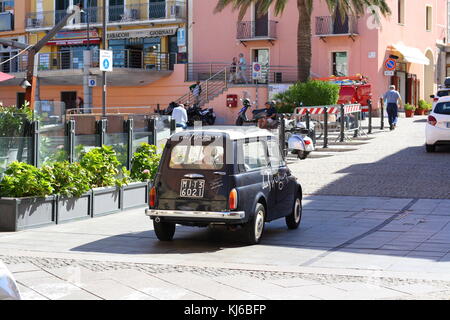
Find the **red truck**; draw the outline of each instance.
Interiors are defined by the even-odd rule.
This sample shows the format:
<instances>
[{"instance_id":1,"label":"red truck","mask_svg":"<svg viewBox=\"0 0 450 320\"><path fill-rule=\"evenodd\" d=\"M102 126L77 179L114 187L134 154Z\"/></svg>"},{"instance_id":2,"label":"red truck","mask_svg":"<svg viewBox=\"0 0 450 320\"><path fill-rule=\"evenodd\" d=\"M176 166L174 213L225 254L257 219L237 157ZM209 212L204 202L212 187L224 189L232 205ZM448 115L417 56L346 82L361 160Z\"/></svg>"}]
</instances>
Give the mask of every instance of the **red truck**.
<instances>
[{"instance_id":1,"label":"red truck","mask_svg":"<svg viewBox=\"0 0 450 320\"><path fill-rule=\"evenodd\" d=\"M314 80L326 81L335 83L340 85L339 99L337 103L340 104L358 103L363 107L363 111L367 111L367 109L368 101L372 95L371 90L371 86L368 82L367 78L361 75L354 75L356 76L338 77L333 76L324 78L317 78Z\"/></svg>"}]
</instances>

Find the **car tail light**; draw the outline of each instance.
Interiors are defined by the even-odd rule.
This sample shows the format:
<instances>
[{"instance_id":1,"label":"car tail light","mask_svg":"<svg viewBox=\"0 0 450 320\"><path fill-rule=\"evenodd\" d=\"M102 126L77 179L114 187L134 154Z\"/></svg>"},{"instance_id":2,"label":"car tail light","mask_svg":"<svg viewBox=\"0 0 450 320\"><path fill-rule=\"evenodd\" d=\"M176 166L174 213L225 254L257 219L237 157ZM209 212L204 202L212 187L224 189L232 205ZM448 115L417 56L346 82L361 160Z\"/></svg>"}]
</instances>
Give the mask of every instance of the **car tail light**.
<instances>
[{"instance_id":1,"label":"car tail light","mask_svg":"<svg viewBox=\"0 0 450 320\"><path fill-rule=\"evenodd\" d=\"M429 115L428 118L428 122L430 125L435 126L437 123L437 121L435 117L431 115Z\"/></svg>"},{"instance_id":2,"label":"car tail light","mask_svg":"<svg viewBox=\"0 0 450 320\"><path fill-rule=\"evenodd\" d=\"M149 193L149 205L151 208L155 207L156 203L156 188L154 187L152 187Z\"/></svg>"},{"instance_id":3,"label":"car tail light","mask_svg":"<svg viewBox=\"0 0 450 320\"><path fill-rule=\"evenodd\" d=\"M305 145L310 145L311 143L311 141L309 140L304 140Z\"/></svg>"},{"instance_id":4,"label":"car tail light","mask_svg":"<svg viewBox=\"0 0 450 320\"><path fill-rule=\"evenodd\" d=\"M436 102L440 99L438 98L434 98L433 101Z\"/></svg>"},{"instance_id":5,"label":"car tail light","mask_svg":"<svg viewBox=\"0 0 450 320\"><path fill-rule=\"evenodd\" d=\"M230 210L234 210L237 209L238 202L237 193L236 189L232 189L230 192L229 197L229 208Z\"/></svg>"}]
</instances>

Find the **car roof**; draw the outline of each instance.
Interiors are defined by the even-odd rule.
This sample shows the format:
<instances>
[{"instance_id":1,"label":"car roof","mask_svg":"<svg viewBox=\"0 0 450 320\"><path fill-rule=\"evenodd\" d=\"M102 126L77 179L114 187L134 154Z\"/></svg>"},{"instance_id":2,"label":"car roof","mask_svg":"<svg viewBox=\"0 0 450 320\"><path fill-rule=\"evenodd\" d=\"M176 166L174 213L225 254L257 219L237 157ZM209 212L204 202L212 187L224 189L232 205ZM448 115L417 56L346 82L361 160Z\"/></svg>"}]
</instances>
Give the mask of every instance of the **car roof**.
<instances>
[{"instance_id":1,"label":"car roof","mask_svg":"<svg viewBox=\"0 0 450 320\"><path fill-rule=\"evenodd\" d=\"M183 136L187 134L204 133L219 133L226 134L232 140L237 140L246 138L267 137L269 136L274 137L276 136L270 131L265 129L261 129L255 126L209 126L205 127L202 127L198 129L190 129L184 130L173 135L173 137L178 136Z\"/></svg>"},{"instance_id":2,"label":"car roof","mask_svg":"<svg viewBox=\"0 0 450 320\"><path fill-rule=\"evenodd\" d=\"M443 97L439 97L438 102L446 102L450 101L450 96L441 96Z\"/></svg>"}]
</instances>

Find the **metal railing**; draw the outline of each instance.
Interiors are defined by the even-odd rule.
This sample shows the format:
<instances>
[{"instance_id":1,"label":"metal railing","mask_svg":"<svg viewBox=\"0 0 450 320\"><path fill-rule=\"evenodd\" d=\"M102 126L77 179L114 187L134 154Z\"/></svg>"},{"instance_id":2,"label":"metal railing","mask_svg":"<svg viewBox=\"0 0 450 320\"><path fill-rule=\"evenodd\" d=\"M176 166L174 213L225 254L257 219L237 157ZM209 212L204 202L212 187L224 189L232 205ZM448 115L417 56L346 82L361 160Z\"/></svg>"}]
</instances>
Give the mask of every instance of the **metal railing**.
<instances>
[{"instance_id":1,"label":"metal railing","mask_svg":"<svg viewBox=\"0 0 450 320\"><path fill-rule=\"evenodd\" d=\"M121 50L113 50L114 64L114 68L130 68L161 71L162 70L171 70L174 62L172 57L174 54L125 49ZM38 53L38 71L82 69L84 61L83 58L83 50L66 50L68 51L63 51L48 53ZM95 68L99 66L99 53L98 49L93 50L93 55L91 67Z\"/></svg>"},{"instance_id":2,"label":"metal railing","mask_svg":"<svg viewBox=\"0 0 450 320\"><path fill-rule=\"evenodd\" d=\"M217 73L226 68L228 72L228 78L230 81L231 71L232 67L230 63L222 62L212 62L208 63L190 63L186 64L186 81L205 81ZM262 67L262 79L257 82L261 84L284 83L295 83L298 79L298 70L297 66L282 66L271 65ZM249 83L252 84L257 83L252 78L251 64L247 64L247 70L243 74ZM238 79L233 83L244 83L243 79Z\"/></svg>"},{"instance_id":3,"label":"metal railing","mask_svg":"<svg viewBox=\"0 0 450 320\"><path fill-rule=\"evenodd\" d=\"M177 103L181 103L187 105L197 104L200 107L207 103L222 93L227 89L228 85L228 79L229 73L226 67L210 77L206 80L200 83L201 91L200 95L196 96L191 91L187 94L176 100Z\"/></svg>"},{"instance_id":4,"label":"metal railing","mask_svg":"<svg viewBox=\"0 0 450 320\"><path fill-rule=\"evenodd\" d=\"M341 19L330 16L317 16L316 19L316 35L324 36L329 35L351 35L358 34L358 18L355 16L348 16L344 19Z\"/></svg>"},{"instance_id":5,"label":"metal railing","mask_svg":"<svg viewBox=\"0 0 450 320\"><path fill-rule=\"evenodd\" d=\"M249 40L272 39L277 39L277 21L268 20L263 22L249 21L243 21L237 23L237 33L236 38L239 40Z\"/></svg>"},{"instance_id":6,"label":"metal railing","mask_svg":"<svg viewBox=\"0 0 450 320\"><path fill-rule=\"evenodd\" d=\"M0 32L3 31L9 31L14 30L14 14L10 12L1 12L0 15Z\"/></svg>"},{"instance_id":7,"label":"metal railing","mask_svg":"<svg viewBox=\"0 0 450 320\"><path fill-rule=\"evenodd\" d=\"M186 7L184 1L168 1L162 2L130 4L117 6L109 6L107 9L107 15L106 19L108 23L119 23L142 22L160 19L186 19ZM60 21L66 14L66 10L54 10L52 11L32 12L27 14L25 24L27 29L31 29L48 28L52 27ZM89 24L101 24L103 17L103 7L92 7L88 9L84 8L79 21L80 24L86 24L89 19ZM69 23L68 27L79 23L73 19Z\"/></svg>"},{"instance_id":8,"label":"metal railing","mask_svg":"<svg viewBox=\"0 0 450 320\"><path fill-rule=\"evenodd\" d=\"M12 52L8 55L2 56L0 56L0 71L6 73L12 73L25 72L27 68L27 57L26 53L25 55L18 56L11 60L9 60L12 56L16 56L17 52Z\"/></svg>"}]
</instances>

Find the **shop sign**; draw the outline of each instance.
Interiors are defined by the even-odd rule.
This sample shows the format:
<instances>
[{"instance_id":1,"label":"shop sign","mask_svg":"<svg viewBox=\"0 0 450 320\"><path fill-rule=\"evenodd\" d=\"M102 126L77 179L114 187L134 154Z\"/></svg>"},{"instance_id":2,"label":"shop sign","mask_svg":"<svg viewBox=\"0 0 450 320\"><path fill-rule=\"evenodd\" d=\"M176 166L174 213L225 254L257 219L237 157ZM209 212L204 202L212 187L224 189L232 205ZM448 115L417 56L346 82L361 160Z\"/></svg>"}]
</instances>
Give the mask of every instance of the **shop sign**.
<instances>
[{"instance_id":1,"label":"shop sign","mask_svg":"<svg viewBox=\"0 0 450 320\"><path fill-rule=\"evenodd\" d=\"M142 38L161 37L173 35L177 32L177 27L171 28L164 28L142 29L127 30L113 31L108 31L108 40L120 39L135 38Z\"/></svg>"},{"instance_id":2,"label":"shop sign","mask_svg":"<svg viewBox=\"0 0 450 320\"><path fill-rule=\"evenodd\" d=\"M77 31L65 31L59 32L46 44L51 45L63 46L70 45L77 45L86 44L88 39L88 30L79 30ZM100 43L100 37L97 30L89 30L89 43L92 44Z\"/></svg>"}]
</instances>

